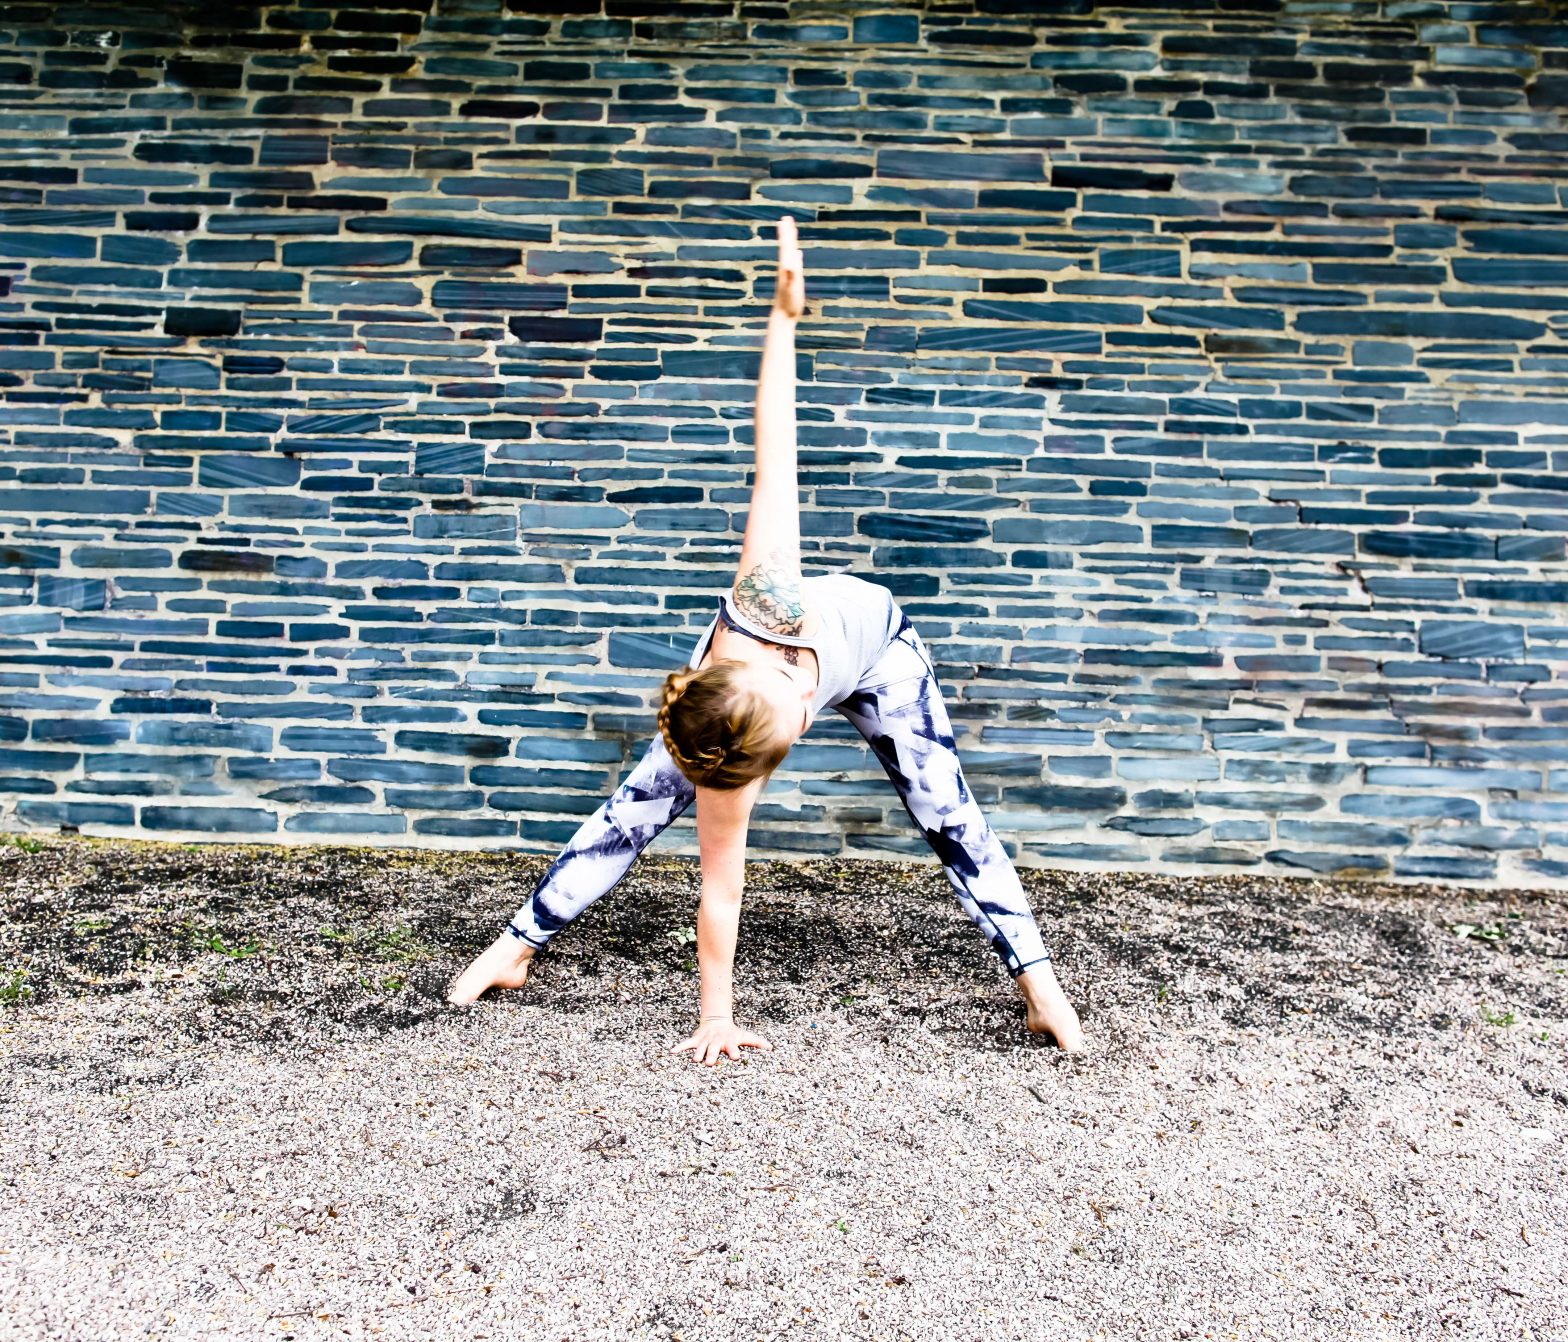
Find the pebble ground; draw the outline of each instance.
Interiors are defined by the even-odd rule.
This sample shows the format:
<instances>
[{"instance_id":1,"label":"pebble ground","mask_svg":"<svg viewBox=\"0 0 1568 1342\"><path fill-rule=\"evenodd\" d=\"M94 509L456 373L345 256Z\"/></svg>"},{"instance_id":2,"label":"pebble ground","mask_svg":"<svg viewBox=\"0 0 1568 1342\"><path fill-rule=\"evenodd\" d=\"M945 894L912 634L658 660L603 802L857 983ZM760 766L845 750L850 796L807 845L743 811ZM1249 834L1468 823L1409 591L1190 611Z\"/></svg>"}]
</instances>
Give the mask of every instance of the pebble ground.
<instances>
[{"instance_id":1,"label":"pebble ground","mask_svg":"<svg viewBox=\"0 0 1568 1342\"><path fill-rule=\"evenodd\" d=\"M1073 1056L1025 1033L1022 1002L929 863L769 861L751 864L737 962L739 1014L775 1051L707 1069L670 1050L694 1024L696 862L646 854L619 888L555 940L524 990L453 1009L443 991L544 872L545 856L14 839L0 850L0 1034L6 1140L0 1144L0 1329L9 1339L316 1338L967 1342L1168 1339L1565 1339L1568 1331L1568 897L1563 894L1254 877L1021 871L1089 1043Z\"/></svg>"}]
</instances>

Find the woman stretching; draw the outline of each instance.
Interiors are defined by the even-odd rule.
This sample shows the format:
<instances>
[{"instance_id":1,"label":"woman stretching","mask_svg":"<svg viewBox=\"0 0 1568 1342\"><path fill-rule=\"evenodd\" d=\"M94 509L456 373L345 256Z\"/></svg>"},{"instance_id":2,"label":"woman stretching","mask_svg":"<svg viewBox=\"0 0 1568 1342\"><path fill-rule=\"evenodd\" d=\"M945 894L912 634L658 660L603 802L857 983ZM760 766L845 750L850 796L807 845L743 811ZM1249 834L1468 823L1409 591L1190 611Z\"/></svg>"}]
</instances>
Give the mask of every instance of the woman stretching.
<instances>
[{"instance_id":1,"label":"woman stretching","mask_svg":"<svg viewBox=\"0 0 1568 1342\"><path fill-rule=\"evenodd\" d=\"M908 813L937 854L964 910L994 948L1026 999L1028 1030L1049 1033L1064 1050L1082 1047L1080 1021L1057 981L1017 873L967 788L938 682L923 641L886 589L850 575L801 576L795 426L795 323L804 310L803 262L793 219L784 216L778 227L779 273L760 366L755 419L755 475L738 575L684 669L666 677L656 734L639 764L600 809L583 823L502 934L461 973L448 992L451 1003L470 1003L490 987L519 988L538 949L621 879L639 853L696 799L702 892L697 920L701 1021L677 1049L691 1049L693 1060L711 1065L748 1047L772 1048L765 1039L734 1024L732 982L749 815L772 773L823 707L834 707L857 727L889 774Z\"/></svg>"}]
</instances>

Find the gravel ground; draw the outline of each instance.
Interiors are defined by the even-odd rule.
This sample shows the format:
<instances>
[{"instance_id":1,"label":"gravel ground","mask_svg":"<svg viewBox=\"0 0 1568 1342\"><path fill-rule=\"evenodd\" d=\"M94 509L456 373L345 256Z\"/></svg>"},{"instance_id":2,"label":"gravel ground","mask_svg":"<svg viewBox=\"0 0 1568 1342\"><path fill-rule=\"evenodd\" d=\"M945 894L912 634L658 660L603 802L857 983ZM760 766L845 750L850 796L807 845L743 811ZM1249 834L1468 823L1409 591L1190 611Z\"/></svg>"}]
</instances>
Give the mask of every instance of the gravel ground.
<instances>
[{"instance_id":1,"label":"gravel ground","mask_svg":"<svg viewBox=\"0 0 1568 1342\"><path fill-rule=\"evenodd\" d=\"M551 945L524 991L451 1009L443 988L526 894L549 861L542 856L312 848L158 845L63 839L0 847L0 1042L6 1085L0 1323L8 1339L61 1338L816 1339L1562 1339L1568 1336L1568 896L1256 877L1021 871L1089 1040L1075 1056L1025 1034L1022 1003L932 865L906 862L752 863L737 963L739 1015L776 1047L710 1070L669 1049L694 1023L696 862L645 855L622 885Z\"/></svg>"}]
</instances>

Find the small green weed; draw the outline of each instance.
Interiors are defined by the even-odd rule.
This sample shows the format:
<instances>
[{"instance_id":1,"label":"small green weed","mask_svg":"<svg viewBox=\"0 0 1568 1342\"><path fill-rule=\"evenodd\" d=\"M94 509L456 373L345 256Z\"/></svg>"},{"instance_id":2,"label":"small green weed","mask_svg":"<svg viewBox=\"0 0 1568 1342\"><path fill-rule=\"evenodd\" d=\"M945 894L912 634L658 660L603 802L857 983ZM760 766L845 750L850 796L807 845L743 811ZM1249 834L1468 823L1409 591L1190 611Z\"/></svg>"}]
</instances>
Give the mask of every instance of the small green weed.
<instances>
[{"instance_id":1,"label":"small green weed","mask_svg":"<svg viewBox=\"0 0 1568 1342\"><path fill-rule=\"evenodd\" d=\"M433 952L432 948L420 940L409 925L399 924L391 929L377 932L370 943L370 948L382 958L406 962L421 961L432 958Z\"/></svg>"},{"instance_id":2,"label":"small green weed","mask_svg":"<svg viewBox=\"0 0 1568 1342\"><path fill-rule=\"evenodd\" d=\"M378 980L372 976L361 974L358 979L361 987L368 993L393 994L401 993L406 985L406 979L400 976L387 976Z\"/></svg>"},{"instance_id":3,"label":"small green weed","mask_svg":"<svg viewBox=\"0 0 1568 1342\"><path fill-rule=\"evenodd\" d=\"M6 971L0 969L0 1004L9 1005L19 1005L31 999L35 994L32 987L23 982L27 971L20 969Z\"/></svg>"},{"instance_id":4,"label":"small green weed","mask_svg":"<svg viewBox=\"0 0 1568 1342\"><path fill-rule=\"evenodd\" d=\"M690 947L694 947L697 940L696 927L684 927L677 929L672 929L667 934L675 943L677 950L684 950ZM682 969L686 972L694 972L697 968L695 958L691 955L685 955L682 960Z\"/></svg>"},{"instance_id":5,"label":"small green weed","mask_svg":"<svg viewBox=\"0 0 1568 1342\"><path fill-rule=\"evenodd\" d=\"M215 952L236 960L247 959L264 951L264 944L253 938L242 944L229 945L220 932L208 927L203 927L186 918L178 926L179 931L186 940L198 950Z\"/></svg>"},{"instance_id":6,"label":"small green weed","mask_svg":"<svg viewBox=\"0 0 1568 1342\"><path fill-rule=\"evenodd\" d=\"M107 916L85 916L77 919L72 925L71 930L77 936L88 936L107 929L113 925L114 919Z\"/></svg>"},{"instance_id":7,"label":"small green weed","mask_svg":"<svg viewBox=\"0 0 1568 1342\"><path fill-rule=\"evenodd\" d=\"M376 958L404 961L429 960L433 954L433 948L419 939L410 926L399 924L390 929L370 931L363 929L345 931L324 925L316 933L324 940L346 946L358 947Z\"/></svg>"},{"instance_id":8,"label":"small green weed","mask_svg":"<svg viewBox=\"0 0 1568 1342\"><path fill-rule=\"evenodd\" d=\"M1480 1009L1482 1018L1489 1024L1503 1026L1510 1026L1516 1023L1516 1016L1511 1008L1501 1013L1494 1013L1484 1007Z\"/></svg>"},{"instance_id":9,"label":"small green weed","mask_svg":"<svg viewBox=\"0 0 1568 1342\"><path fill-rule=\"evenodd\" d=\"M1450 925L1450 930L1461 939L1471 939L1495 944L1507 939L1516 928L1522 925L1522 916L1517 913L1509 913L1502 922L1489 924L1455 923Z\"/></svg>"},{"instance_id":10,"label":"small green weed","mask_svg":"<svg viewBox=\"0 0 1568 1342\"><path fill-rule=\"evenodd\" d=\"M30 854L42 851L45 846L41 840L24 834L9 834L0 834L0 846L13 847Z\"/></svg>"},{"instance_id":11,"label":"small green weed","mask_svg":"<svg viewBox=\"0 0 1568 1342\"><path fill-rule=\"evenodd\" d=\"M875 994L877 987L875 976L868 974L861 978L852 989L843 993L839 997L840 1005L849 1006L861 1001L868 1000Z\"/></svg>"}]
</instances>

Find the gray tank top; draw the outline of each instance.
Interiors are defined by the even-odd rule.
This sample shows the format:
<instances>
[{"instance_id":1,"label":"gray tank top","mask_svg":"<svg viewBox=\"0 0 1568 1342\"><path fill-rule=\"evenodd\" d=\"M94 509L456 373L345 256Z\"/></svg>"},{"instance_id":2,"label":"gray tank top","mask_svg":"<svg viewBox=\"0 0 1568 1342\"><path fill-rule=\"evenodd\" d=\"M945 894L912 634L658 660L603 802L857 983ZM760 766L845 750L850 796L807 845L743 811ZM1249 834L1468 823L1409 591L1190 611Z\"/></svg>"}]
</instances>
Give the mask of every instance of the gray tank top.
<instances>
[{"instance_id":1,"label":"gray tank top","mask_svg":"<svg viewBox=\"0 0 1568 1342\"><path fill-rule=\"evenodd\" d=\"M723 593L718 599L729 620L757 638L780 644L809 647L818 658L820 681L810 709L812 717L849 696L886 648L899 628L901 613L889 590L844 572L803 577L801 584L803 602L818 616L819 628L812 638L789 636L767 631L739 612ZM687 664L696 668L707 651L721 618L716 614L701 636Z\"/></svg>"}]
</instances>

